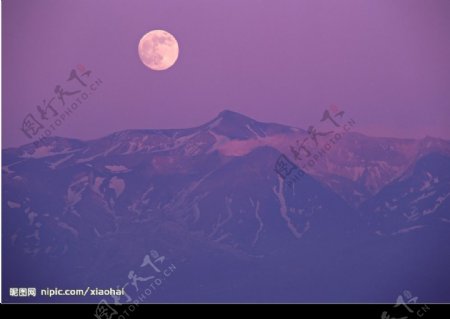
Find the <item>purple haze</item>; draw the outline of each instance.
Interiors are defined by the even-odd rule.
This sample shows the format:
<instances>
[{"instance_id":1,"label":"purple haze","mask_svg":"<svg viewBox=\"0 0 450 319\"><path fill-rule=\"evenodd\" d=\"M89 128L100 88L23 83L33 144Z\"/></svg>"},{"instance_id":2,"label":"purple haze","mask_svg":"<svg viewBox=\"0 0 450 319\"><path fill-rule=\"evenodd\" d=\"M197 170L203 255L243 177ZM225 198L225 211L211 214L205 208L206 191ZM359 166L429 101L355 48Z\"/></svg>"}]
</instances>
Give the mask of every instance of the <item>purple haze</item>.
<instances>
[{"instance_id":1,"label":"purple haze","mask_svg":"<svg viewBox=\"0 0 450 319\"><path fill-rule=\"evenodd\" d=\"M29 142L19 129L26 114L35 110L37 104L51 97L54 87L65 80L71 68L78 64L84 64L103 80L102 88L68 121L59 129L56 135L86 139L99 137L121 129L190 127L205 123L224 109L231 109L261 121L276 122L304 128L318 122L321 111L333 102L359 121L359 130L373 135L420 137L428 135L450 138L450 131L447 121L450 114L450 44L448 33L450 26L450 2L446 0L434 1L360 1L239 1L154 1L80 0L76 1L44 0L36 1L4 0L3 8L3 147L15 146ZM164 72L154 72L147 69L138 59L137 46L140 36L153 29L165 29L176 36L180 45L180 58L174 67Z\"/></svg>"}]
</instances>

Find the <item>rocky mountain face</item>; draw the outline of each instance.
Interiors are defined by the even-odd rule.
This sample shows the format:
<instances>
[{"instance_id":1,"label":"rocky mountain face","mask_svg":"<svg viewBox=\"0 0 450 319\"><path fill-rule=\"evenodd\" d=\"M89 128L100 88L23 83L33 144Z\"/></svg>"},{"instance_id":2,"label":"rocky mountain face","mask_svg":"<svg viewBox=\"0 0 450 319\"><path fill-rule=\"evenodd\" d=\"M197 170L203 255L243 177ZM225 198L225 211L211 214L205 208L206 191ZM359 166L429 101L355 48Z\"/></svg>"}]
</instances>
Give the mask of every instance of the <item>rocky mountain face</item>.
<instances>
[{"instance_id":1,"label":"rocky mountain face","mask_svg":"<svg viewBox=\"0 0 450 319\"><path fill-rule=\"evenodd\" d=\"M270 123L261 123L238 113L224 111L211 121L199 127L176 130L134 130L119 132L97 140L83 141L53 137L37 147L30 145L3 150L3 239L5 286L48 287L127 287L129 294L140 292L137 282L144 286L144 277L133 277L129 272L142 266L142 258L150 252L157 252L176 266L176 272L145 302L168 301L195 302L338 302L392 302L406 288L426 301L448 301L450 297L449 253L445 246L450 238L450 142L430 137L421 140L371 137L349 131L328 149L321 148L300 159L298 143L311 136L311 131ZM299 177L289 184L279 169L280 155ZM63 301L100 301L98 296L84 297L74 296L54 300ZM314 158L314 165L307 164Z\"/></svg>"}]
</instances>

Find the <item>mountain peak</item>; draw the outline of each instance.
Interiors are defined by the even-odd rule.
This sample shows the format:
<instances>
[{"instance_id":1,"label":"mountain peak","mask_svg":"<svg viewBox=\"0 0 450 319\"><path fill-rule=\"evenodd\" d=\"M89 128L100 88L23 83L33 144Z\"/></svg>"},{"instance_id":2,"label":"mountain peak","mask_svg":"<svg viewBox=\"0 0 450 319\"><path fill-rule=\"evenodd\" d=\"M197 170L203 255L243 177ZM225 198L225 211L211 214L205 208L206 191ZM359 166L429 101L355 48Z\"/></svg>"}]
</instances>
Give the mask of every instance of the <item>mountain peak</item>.
<instances>
[{"instance_id":1,"label":"mountain peak","mask_svg":"<svg viewBox=\"0 0 450 319\"><path fill-rule=\"evenodd\" d=\"M266 136L261 130L264 125L263 123L258 122L251 118L237 112L232 111L226 109L221 112L210 122L206 123L206 127L210 130L217 134L224 135L230 138L235 139L247 139L253 136ZM254 127L258 132L257 134L254 130Z\"/></svg>"},{"instance_id":2,"label":"mountain peak","mask_svg":"<svg viewBox=\"0 0 450 319\"><path fill-rule=\"evenodd\" d=\"M219 115L211 121L206 123L206 127L214 133L227 136L228 138L237 139L262 138L273 134L292 133L291 128L286 126L273 123L268 123L260 122L240 113L226 109L217 114Z\"/></svg>"},{"instance_id":3,"label":"mountain peak","mask_svg":"<svg viewBox=\"0 0 450 319\"><path fill-rule=\"evenodd\" d=\"M227 109L226 109L221 112L220 112L216 118L216 119L220 119L233 121L237 121L242 122L240 121L251 122L255 122L255 120L251 119L251 118L237 112L232 111Z\"/></svg>"}]
</instances>

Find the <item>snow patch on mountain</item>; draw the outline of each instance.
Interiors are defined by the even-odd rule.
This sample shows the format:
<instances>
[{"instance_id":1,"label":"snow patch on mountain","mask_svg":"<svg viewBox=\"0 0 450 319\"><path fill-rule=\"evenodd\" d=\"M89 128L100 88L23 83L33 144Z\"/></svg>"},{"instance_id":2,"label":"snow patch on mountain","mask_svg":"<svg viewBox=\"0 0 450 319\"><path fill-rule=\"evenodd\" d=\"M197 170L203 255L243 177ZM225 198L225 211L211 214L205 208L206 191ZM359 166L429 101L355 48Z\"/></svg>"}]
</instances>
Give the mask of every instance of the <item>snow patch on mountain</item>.
<instances>
[{"instance_id":1,"label":"snow patch on mountain","mask_svg":"<svg viewBox=\"0 0 450 319\"><path fill-rule=\"evenodd\" d=\"M22 206L20 205L22 204L11 201L7 201L7 203L8 207L13 208L19 208Z\"/></svg>"},{"instance_id":2,"label":"snow patch on mountain","mask_svg":"<svg viewBox=\"0 0 450 319\"><path fill-rule=\"evenodd\" d=\"M122 173L129 172L130 170L130 169L123 165L105 165L105 168L109 170L110 172L117 173Z\"/></svg>"},{"instance_id":3,"label":"snow patch on mountain","mask_svg":"<svg viewBox=\"0 0 450 319\"><path fill-rule=\"evenodd\" d=\"M269 146L274 148L282 152L286 150L289 144L290 140L280 135L277 135L261 137L244 140L232 140L225 136L210 132L214 136L216 141L208 151L207 153L210 153L214 151L217 151L226 156L244 156L248 154L254 150L259 147Z\"/></svg>"},{"instance_id":4,"label":"snow patch on mountain","mask_svg":"<svg viewBox=\"0 0 450 319\"><path fill-rule=\"evenodd\" d=\"M256 138L264 137L266 136L265 134L261 132L259 133L254 130L249 124L246 124L246 128L256 136Z\"/></svg>"},{"instance_id":5,"label":"snow patch on mountain","mask_svg":"<svg viewBox=\"0 0 450 319\"><path fill-rule=\"evenodd\" d=\"M105 179L104 177L95 177L94 183L92 189L93 187L93 191L100 195L102 195L102 192L100 188L102 184Z\"/></svg>"},{"instance_id":6,"label":"snow patch on mountain","mask_svg":"<svg viewBox=\"0 0 450 319\"><path fill-rule=\"evenodd\" d=\"M9 164L8 166L3 166L2 169L5 173L9 174L13 174L15 172L9 168Z\"/></svg>"},{"instance_id":7,"label":"snow patch on mountain","mask_svg":"<svg viewBox=\"0 0 450 319\"><path fill-rule=\"evenodd\" d=\"M66 199L69 205L74 205L79 202L82 198L82 193L86 188L88 184L89 180L88 176L84 176L80 178L79 178L69 185L67 192Z\"/></svg>"},{"instance_id":8,"label":"snow patch on mountain","mask_svg":"<svg viewBox=\"0 0 450 319\"><path fill-rule=\"evenodd\" d=\"M64 222L59 221L58 223L57 221L57 225L61 228L70 232L70 233L76 237L78 237L79 234L77 230L68 224Z\"/></svg>"},{"instance_id":9,"label":"snow patch on mountain","mask_svg":"<svg viewBox=\"0 0 450 319\"><path fill-rule=\"evenodd\" d=\"M258 201L256 201L256 205L250 197L250 201L252 205L252 206L255 210L255 217L258 222L258 228L255 235L254 239L252 243L252 246L254 246L257 242L259 239L261 231L262 232L264 225L264 224L261 217L259 213L260 206L260 202Z\"/></svg>"},{"instance_id":10,"label":"snow patch on mountain","mask_svg":"<svg viewBox=\"0 0 450 319\"><path fill-rule=\"evenodd\" d=\"M423 191L429 188L434 184L438 183L439 181L439 179L438 178L434 178L429 172L426 172L427 178L423 183L420 189L420 191Z\"/></svg>"},{"instance_id":11,"label":"snow patch on mountain","mask_svg":"<svg viewBox=\"0 0 450 319\"><path fill-rule=\"evenodd\" d=\"M21 157L26 158L40 158L45 157L56 154L52 152L53 148L54 147L48 146L41 146L37 148L35 148L33 152L29 152L23 153Z\"/></svg>"},{"instance_id":12,"label":"snow patch on mountain","mask_svg":"<svg viewBox=\"0 0 450 319\"><path fill-rule=\"evenodd\" d=\"M27 216L29 223L30 226L34 224L36 217L38 217L38 214L35 212L29 209L27 209Z\"/></svg>"},{"instance_id":13,"label":"snow patch on mountain","mask_svg":"<svg viewBox=\"0 0 450 319\"><path fill-rule=\"evenodd\" d=\"M290 218L288 214L288 212L286 200L284 196L284 181L279 175L278 178L279 183L278 187L278 191L276 186L273 187L273 191L276 196L278 199L280 206L280 213L282 217L285 221L287 225L288 228L291 232L296 238L300 238L302 237L302 233L297 230L297 229Z\"/></svg>"},{"instance_id":14,"label":"snow patch on mountain","mask_svg":"<svg viewBox=\"0 0 450 319\"><path fill-rule=\"evenodd\" d=\"M115 190L116 196L117 197L118 197L122 194L125 189L125 181L122 179L115 176L110 180L109 187Z\"/></svg>"},{"instance_id":15,"label":"snow patch on mountain","mask_svg":"<svg viewBox=\"0 0 450 319\"><path fill-rule=\"evenodd\" d=\"M74 156L74 154L71 154L57 161L53 162L48 166L52 169L56 169L59 165L68 160Z\"/></svg>"},{"instance_id":16,"label":"snow patch on mountain","mask_svg":"<svg viewBox=\"0 0 450 319\"><path fill-rule=\"evenodd\" d=\"M450 193L449 193L444 196L440 196L436 201L436 202L432 208L428 209L423 211L423 215L426 215L434 213L450 195Z\"/></svg>"},{"instance_id":17,"label":"snow patch on mountain","mask_svg":"<svg viewBox=\"0 0 450 319\"><path fill-rule=\"evenodd\" d=\"M411 203L415 203L414 204L433 195L437 192L435 191L429 191L431 192L421 194L418 198L412 201Z\"/></svg>"},{"instance_id":18,"label":"snow patch on mountain","mask_svg":"<svg viewBox=\"0 0 450 319\"><path fill-rule=\"evenodd\" d=\"M417 225L415 226L410 227L406 228L403 228L397 231L392 233L392 235L396 235L403 234L420 229L426 226L422 225Z\"/></svg>"}]
</instances>

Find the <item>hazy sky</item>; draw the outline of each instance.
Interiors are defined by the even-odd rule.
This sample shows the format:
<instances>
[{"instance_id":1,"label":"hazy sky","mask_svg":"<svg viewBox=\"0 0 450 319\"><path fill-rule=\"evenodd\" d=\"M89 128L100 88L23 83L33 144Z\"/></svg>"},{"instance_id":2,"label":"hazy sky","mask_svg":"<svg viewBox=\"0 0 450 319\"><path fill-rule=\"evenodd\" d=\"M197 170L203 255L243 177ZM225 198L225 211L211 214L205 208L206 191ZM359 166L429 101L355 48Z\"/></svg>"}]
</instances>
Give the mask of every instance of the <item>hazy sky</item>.
<instances>
[{"instance_id":1,"label":"hazy sky","mask_svg":"<svg viewBox=\"0 0 450 319\"><path fill-rule=\"evenodd\" d=\"M63 85L73 67L82 63L104 82L54 134L85 139L98 137L120 130L132 128L181 128L199 125L211 119L225 108L240 112L256 119L303 127L318 123L322 110L334 103L357 121L359 130L373 135L416 137L428 135L450 138L450 0L344 0L340 1L300 0L229 0L225 1L211 0L141 0L3 0L3 146L19 145L29 141L20 130L24 117L29 113L36 113L36 105L55 96L54 89L57 84ZM151 29L164 29L176 36L180 46L180 55L176 65L167 71L153 72L140 62L137 51L139 39Z\"/></svg>"}]
</instances>

